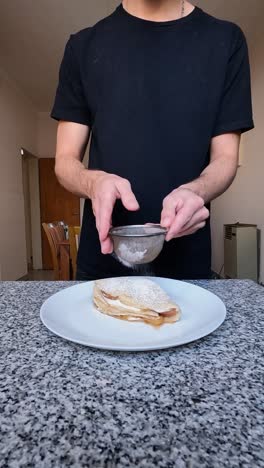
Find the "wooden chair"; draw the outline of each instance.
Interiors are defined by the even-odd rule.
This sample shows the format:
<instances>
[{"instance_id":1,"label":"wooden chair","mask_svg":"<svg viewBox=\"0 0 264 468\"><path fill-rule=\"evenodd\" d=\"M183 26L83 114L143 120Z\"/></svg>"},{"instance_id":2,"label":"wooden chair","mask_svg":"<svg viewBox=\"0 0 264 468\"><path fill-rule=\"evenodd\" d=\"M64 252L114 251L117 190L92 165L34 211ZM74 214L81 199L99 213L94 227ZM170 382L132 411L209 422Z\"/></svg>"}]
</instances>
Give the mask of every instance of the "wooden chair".
<instances>
[{"instance_id":1,"label":"wooden chair","mask_svg":"<svg viewBox=\"0 0 264 468\"><path fill-rule=\"evenodd\" d=\"M55 221L50 224L52 224L58 227L58 232L61 238L65 240L68 240L68 235L67 237L68 229L68 225L63 221Z\"/></svg>"},{"instance_id":2,"label":"wooden chair","mask_svg":"<svg viewBox=\"0 0 264 468\"><path fill-rule=\"evenodd\" d=\"M47 236L47 237L51 251L55 280L67 281L70 280L70 245L68 240L66 240L65 231L64 226L59 222L55 222L53 223L42 223L43 228Z\"/></svg>"},{"instance_id":3,"label":"wooden chair","mask_svg":"<svg viewBox=\"0 0 264 468\"><path fill-rule=\"evenodd\" d=\"M79 240L80 234L81 229L80 226L68 226L68 230L70 249L70 253L71 263L73 275L73 279L77 278L76 277L77 263L77 256L79 244Z\"/></svg>"}]
</instances>

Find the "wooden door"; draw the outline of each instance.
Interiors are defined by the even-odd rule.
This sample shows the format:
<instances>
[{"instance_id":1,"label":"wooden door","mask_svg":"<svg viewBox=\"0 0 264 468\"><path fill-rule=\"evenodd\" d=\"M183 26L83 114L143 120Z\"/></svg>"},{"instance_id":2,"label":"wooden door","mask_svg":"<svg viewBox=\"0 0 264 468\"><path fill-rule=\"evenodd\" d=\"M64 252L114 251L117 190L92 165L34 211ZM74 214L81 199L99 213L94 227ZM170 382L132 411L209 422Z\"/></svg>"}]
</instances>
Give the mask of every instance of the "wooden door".
<instances>
[{"instance_id":1,"label":"wooden door","mask_svg":"<svg viewBox=\"0 0 264 468\"><path fill-rule=\"evenodd\" d=\"M69 225L80 225L80 198L65 190L59 183L56 177L54 169L55 167L55 158L43 158L39 160L40 197L41 223L45 222L62 221ZM42 251L43 269L53 269L52 260L48 242L43 229L42 230Z\"/></svg>"}]
</instances>

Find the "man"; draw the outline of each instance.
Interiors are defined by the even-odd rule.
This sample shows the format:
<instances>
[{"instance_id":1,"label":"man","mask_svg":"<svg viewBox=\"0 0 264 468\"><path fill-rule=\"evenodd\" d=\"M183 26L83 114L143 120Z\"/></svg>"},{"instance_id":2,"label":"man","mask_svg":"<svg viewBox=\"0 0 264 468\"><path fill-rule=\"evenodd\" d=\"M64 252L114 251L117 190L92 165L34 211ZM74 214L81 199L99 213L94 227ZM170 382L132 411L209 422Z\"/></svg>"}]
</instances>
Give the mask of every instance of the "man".
<instances>
[{"instance_id":1,"label":"man","mask_svg":"<svg viewBox=\"0 0 264 468\"><path fill-rule=\"evenodd\" d=\"M52 116L59 121L56 158L56 175L65 188L86 199L78 259L77 279L90 280L98 278L134 274L133 270L122 265L113 257L109 230L111 226L148 223L159 223L168 229L167 241L161 254L151 265L151 274L174 278L210 278L211 256L210 243L209 203L227 189L234 179L237 169L240 133L253 128L247 44L241 30L234 24L213 18L184 0L124 0L114 13L94 26L71 36L67 44L60 71L60 78ZM91 133L89 170L81 162Z\"/></svg>"}]
</instances>

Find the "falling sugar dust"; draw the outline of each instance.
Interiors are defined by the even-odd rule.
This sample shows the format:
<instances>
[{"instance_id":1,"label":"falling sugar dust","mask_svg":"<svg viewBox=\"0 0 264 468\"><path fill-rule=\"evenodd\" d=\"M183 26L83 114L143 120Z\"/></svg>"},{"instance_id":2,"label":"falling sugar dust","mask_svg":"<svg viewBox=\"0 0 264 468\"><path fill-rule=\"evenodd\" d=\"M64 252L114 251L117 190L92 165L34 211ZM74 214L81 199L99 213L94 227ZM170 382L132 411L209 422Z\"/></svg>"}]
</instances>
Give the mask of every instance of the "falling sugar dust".
<instances>
[{"instance_id":1,"label":"falling sugar dust","mask_svg":"<svg viewBox=\"0 0 264 468\"><path fill-rule=\"evenodd\" d=\"M132 250L128 248L126 244L119 245L120 257L114 253L113 255L115 259L128 268L132 269L135 272L141 276L155 276L152 270L150 263L143 263L145 264L138 263L143 260L146 253L147 253L147 248L143 251L138 251L135 249Z\"/></svg>"}]
</instances>

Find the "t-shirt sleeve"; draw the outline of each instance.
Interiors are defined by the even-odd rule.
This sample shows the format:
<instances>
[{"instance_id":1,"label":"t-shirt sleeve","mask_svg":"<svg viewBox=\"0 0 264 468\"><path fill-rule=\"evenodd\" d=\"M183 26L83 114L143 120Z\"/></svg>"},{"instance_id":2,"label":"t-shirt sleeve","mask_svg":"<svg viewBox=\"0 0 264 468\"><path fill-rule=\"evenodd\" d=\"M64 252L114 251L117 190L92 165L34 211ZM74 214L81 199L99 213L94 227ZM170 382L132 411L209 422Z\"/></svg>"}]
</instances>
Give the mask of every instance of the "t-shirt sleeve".
<instances>
[{"instance_id":1,"label":"t-shirt sleeve","mask_svg":"<svg viewBox=\"0 0 264 468\"><path fill-rule=\"evenodd\" d=\"M51 117L57 120L61 120L79 123L84 125L91 126L91 115L84 92L80 74L80 67L76 51L74 47L74 37L73 34L67 42L59 73L59 80L55 100L51 114Z\"/></svg>"},{"instance_id":2,"label":"t-shirt sleeve","mask_svg":"<svg viewBox=\"0 0 264 468\"><path fill-rule=\"evenodd\" d=\"M238 131L243 132L250 130L254 127L252 112L251 89L250 70L247 43L244 35L240 28L236 26L234 28L234 38L227 67L225 80L217 118L213 133L214 137L225 133Z\"/></svg>"}]
</instances>

